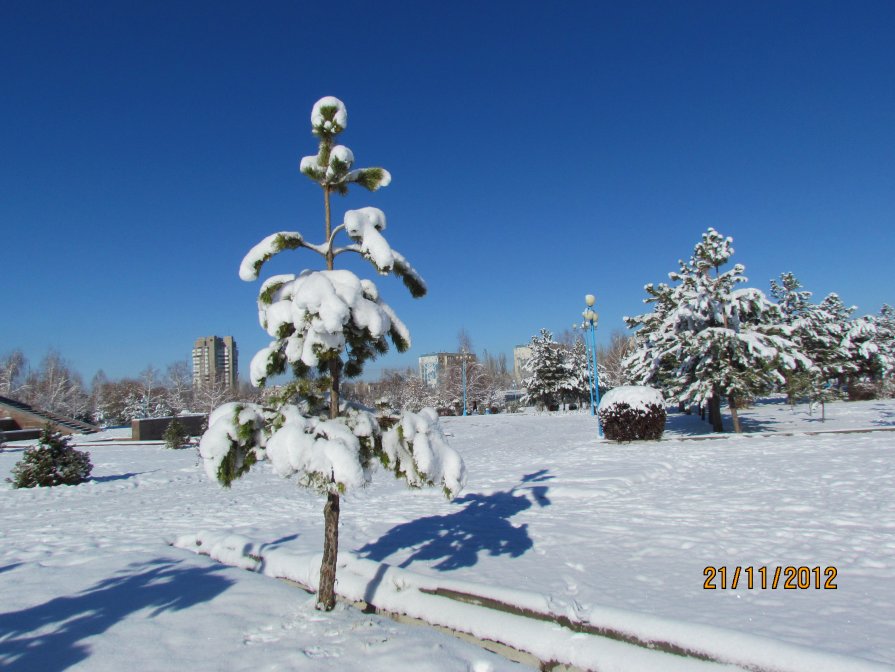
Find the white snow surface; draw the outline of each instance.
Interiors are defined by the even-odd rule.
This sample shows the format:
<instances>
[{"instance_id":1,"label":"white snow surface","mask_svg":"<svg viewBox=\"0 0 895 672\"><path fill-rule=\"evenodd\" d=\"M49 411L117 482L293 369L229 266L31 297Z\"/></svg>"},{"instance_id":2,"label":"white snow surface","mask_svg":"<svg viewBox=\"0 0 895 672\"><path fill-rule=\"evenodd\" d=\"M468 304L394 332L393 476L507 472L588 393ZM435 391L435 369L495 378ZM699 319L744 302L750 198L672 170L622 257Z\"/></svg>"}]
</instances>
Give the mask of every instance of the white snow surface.
<instances>
[{"instance_id":1,"label":"white snow surface","mask_svg":"<svg viewBox=\"0 0 895 672\"><path fill-rule=\"evenodd\" d=\"M574 634L539 622L422 594L419 588L450 588L709 652L732 665L722 669L881 671L895 666L895 432L895 419L895 400L826 404L826 414L773 400L739 411L749 435L714 437L697 417L671 413L665 440L621 445L597 440L595 420L587 414L517 414L442 419L445 432L466 463L469 479L463 496L449 503L438 490L408 490L400 481L384 478L343 499L338 591L437 621L526 645L537 654L603 670L722 670L717 664ZM154 670L163 664L198 672L217 670L508 670L520 667L444 635L340 607L328 614L313 611L313 598L270 576L289 576L315 584L323 531L322 499L277 476L265 461L227 490L208 480L194 451L122 441L119 430L75 440L92 455L94 479L78 486L17 490L0 484L0 595L0 666L4 669ZM704 567L836 567L836 589L703 589ZM0 452L0 479L22 457L23 441ZM225 565L185 549L209 551Z\"/></svg>"},{"instance_id":2,"label":"white snow surface","mask_svg":"<svg viewBox=\"0 0 895 672\"><path fill-rule=\"evenodd\" d=\"M632 408L647 410L648 405L655 404L664 407L665 403L664 399L660 391L649 386L631 385L629 386L621 386L610 390L603 395L600 401L599 408L602 410L614 405L624 403Z\"/></svg>"}]
</instances>

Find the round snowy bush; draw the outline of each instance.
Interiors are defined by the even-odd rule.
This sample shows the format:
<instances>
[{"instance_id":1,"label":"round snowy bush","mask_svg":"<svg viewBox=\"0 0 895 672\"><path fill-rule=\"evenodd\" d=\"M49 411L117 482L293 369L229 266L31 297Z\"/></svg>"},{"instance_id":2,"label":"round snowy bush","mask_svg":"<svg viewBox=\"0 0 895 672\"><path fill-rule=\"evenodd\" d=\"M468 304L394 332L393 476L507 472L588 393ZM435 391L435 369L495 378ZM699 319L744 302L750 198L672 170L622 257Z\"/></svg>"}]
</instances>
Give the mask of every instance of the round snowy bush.
<instances>
[{"instance_id":1,"label":"round snowy bush","mask_svg":"<svg viewBox=\"0 0 895 672\"><path fill-rule=\"evenodd\" d=\"M653 388L645 386L623 386L612 389L602 397L599 407L599 417L606 439L622 442L640 440L659 440L663 433L666 420L665 402L660 392Z\"/></svg>"},{"instance_id":2,"label":"round snowy bush","mask_svg":"<svg viewBox=\"0 0 895 672\"><path fill-rule=\"evenodd\" d=\"M92 468L89 453L77 450L69 445L70 437L54 432L48 425L43 431L37 447L26 449L22 460L13 467L11 481L14 488L30 488L38 486L72 485L84 482L89 478Z\"/></svg>"}]
</instances>

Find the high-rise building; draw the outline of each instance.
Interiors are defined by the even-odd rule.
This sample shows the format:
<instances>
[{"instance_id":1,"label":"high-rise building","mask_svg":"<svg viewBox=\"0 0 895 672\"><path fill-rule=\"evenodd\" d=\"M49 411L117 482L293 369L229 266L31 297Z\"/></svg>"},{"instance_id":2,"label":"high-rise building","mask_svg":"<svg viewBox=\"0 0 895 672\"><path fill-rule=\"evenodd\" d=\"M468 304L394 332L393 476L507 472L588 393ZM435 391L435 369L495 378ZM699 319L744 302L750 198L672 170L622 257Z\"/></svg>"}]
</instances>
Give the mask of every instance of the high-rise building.
<instances>
[{"instance_id":1,"label":"high-rise building","mask_svg":"<svg viewBox=\"0 0 895 672\"><path fill-rule=\"evenodd\" d=\"M238 385L238 351L235 341L232 336L219 337L214 335L197 339L192 350L193 376L193 384L195 388L206 387L220 381L224 382L228 387L235 390Z\"/></svg>"},{"instance_id":2,"label":"high-rise building","mask_svg":"<svg viewBox=\"0 0 895 672\"><path fill-rule=\"evenodd\" d=\"M521 385L523 379L531 374L525 370L525 365L531 357L532 353L530 345L520 345L514 347L513 355L514 359L514 379L517 385Z\"/></svg>"},{"instance_id":3,"label":"high-rise building","mask_svg":"<svg viewBox=\"0 0 895 672\"><path fill-rule=\"evenodd\" d=\"M478 361L475 353L455 353L441 352L423 355L418 358L420 378L430 387L436 387L441 384L454 368L459 370L462 366L464 360L469 364Z\"/></svg>"}]
</instances>

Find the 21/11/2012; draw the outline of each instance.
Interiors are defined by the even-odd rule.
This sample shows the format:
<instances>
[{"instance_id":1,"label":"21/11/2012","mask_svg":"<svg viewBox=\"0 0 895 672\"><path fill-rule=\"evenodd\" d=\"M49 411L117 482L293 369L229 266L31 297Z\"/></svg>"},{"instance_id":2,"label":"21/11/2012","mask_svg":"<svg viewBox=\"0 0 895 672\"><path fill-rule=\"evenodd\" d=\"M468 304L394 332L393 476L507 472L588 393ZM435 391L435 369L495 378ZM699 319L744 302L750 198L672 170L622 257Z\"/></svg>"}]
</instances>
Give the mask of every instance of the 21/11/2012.
<instances>
[{"instance_id":1,"label":"21/11/2012","mask_svg":"<svg viewBox=\"0 0 895 672\"><path fill-rule=\"evenodd\" d=\"M703 588L709 590L722 589L736 589L741 586L751 589L777 589L781 587L788 590L805 589L838 589L834 581L838 573L837 567L778 566L771 571L769 567L737 566L730 568L723 566L706 566L703 571L705 578Z\"/></svg>"}]
</instances>

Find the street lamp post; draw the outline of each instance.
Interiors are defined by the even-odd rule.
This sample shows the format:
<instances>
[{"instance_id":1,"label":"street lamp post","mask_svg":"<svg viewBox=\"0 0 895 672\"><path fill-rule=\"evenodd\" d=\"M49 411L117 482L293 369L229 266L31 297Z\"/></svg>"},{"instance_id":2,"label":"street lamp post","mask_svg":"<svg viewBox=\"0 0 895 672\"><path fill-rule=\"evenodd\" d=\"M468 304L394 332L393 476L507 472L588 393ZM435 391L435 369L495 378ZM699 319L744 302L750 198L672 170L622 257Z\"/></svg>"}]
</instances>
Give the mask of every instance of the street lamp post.
<instances>
[{"instance_id":1,"label":"street lamp post","mask_svg":"<svg viewBox=\"0 0 895 672\"><path fill-rule=\"evenodd\" d=\"M462 373L463 395L463 416L467 416L467 376L466 365L467 365L465 348L462 352Z\"/></svg>"},{"instance_id":2,"label":"street lamp post","mask_svg":"<svg viewBox=\"0 0 895 672\"><path fill-rule=\"evenodd\" d=\"M585 327L589 325L591 338L590 341L591 361L588 367L591 379L590 384L590 391L592 415L597 416L598 436L602 438L602 429L597 408L598 409L600 401L599 390L599 380L596 351L597 350L595 332L598 321L598 313L593 308L595 301L595 295L589 294L585 296L586 307L583 314ZM586 336L584 341L587 342Z\"/></svg>"}]
</instances>

